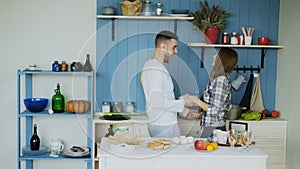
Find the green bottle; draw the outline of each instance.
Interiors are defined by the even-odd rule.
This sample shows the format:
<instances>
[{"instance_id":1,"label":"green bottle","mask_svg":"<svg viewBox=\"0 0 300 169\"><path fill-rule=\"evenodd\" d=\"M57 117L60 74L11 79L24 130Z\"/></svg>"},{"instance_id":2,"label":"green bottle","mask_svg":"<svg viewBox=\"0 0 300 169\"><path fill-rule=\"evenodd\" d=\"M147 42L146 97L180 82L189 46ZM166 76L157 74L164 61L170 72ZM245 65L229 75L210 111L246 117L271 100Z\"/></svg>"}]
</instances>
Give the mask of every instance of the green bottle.
<instances>
[{"instance_id":1,"label":"green bottle","mask_svg":"<svg viewBox=\"0 0 300 169\"><path fill-rule=\"evenodd\" d=\"M61 84L57 83L57 87L54 91L55 93L52 98L52 109L54 113L60 113L65 111L65 105L64 96L61 94L60 89L60 85Z\"/></svg>"}]
</instances>

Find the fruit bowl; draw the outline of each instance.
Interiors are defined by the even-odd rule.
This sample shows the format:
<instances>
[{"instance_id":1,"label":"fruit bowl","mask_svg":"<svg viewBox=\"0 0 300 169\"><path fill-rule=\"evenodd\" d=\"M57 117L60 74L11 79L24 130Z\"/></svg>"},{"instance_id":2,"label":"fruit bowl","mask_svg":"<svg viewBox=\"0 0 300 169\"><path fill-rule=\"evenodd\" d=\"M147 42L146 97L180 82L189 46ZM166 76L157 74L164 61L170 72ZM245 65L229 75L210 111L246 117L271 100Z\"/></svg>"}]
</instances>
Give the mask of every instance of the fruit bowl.
<instances>
[{"instance_id":1,"label":"fruit bowl","mask_svg":"<svg viewBox=\"0 0 300 169\"><path fill-rule=\"evenodd\" d=\"M33 112L40 112L44 110L48 103L48 99L46 98L26 98L25 100L24 98L24 103L26 108L27 108L28 111Z\"/></svg>"}]
</instances>

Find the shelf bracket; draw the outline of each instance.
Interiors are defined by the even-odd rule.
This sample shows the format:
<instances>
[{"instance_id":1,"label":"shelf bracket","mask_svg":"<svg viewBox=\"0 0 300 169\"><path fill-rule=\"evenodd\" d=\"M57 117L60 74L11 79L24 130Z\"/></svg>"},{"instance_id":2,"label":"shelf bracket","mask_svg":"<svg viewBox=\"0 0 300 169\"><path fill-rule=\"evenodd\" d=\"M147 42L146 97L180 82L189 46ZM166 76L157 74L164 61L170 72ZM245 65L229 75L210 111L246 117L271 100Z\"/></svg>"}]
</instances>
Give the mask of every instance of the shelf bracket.
<instances>
[{"instance_id":1,"label":"shelf bracket","mask_svg":"<svg viewBox=\"0 0 300 169\"><path fill-rule=\"evenodd\" d=\"M177 34L177 20L174 20L174 33Z\"/></svg>"},{"instance_id":2,"label":"shelf bracket","mask_svg":"<svg viewBox=\"0 0 300 169\"><path fill-rule=\"evenodd\" d=\"M114 41L115 41L115 20L117 19L113 18L111 19L112 21L112 25L111 29L112 27L111 34L111 40Z\"/></svg>"},{"instance_id":3,"label":"shelf bracket","mask_svg":"<svg viewBox=\"0 0 300 169\"><path fill-rule=\"evenodd\" d=\"M263 70L264 66L264 60L266 52L266 50L267 49L263 48L261 50L261 66L260 66Z\"/></svg>"},{"instance_id":4,"label":"shelf bracket","mask_svg":"<svg viewBox=\"0 0 300 169\"><path fill-rule=\"evenodd\" d=\"M201 68L205 67L204 66L204 59L205 47L201 47Z\"/></svg>"}]
</instances>

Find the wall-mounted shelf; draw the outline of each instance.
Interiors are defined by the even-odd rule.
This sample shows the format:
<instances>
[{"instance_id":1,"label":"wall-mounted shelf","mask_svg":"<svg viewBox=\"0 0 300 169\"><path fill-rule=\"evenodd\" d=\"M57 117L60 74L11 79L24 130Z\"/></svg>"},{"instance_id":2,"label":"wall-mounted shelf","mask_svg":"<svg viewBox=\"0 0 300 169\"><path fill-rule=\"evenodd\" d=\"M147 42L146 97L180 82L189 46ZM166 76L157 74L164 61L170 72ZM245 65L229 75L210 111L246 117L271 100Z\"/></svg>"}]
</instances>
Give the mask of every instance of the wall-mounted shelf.
<instances>
[{"instance_id":1,"label":"wall-mounted shelf","mask_svg":"<svg viewBox=\"0 0 300 169\"><path fill-rule=\"evenodd\" d=\"M100 19L131 19L138 20L136 19L148 20L146 19L153 20L192 20L195 18L192 16L181 16L171 15L155 16L131 16L115 15L97 15L97 18Z\"/></svg>"},{"instance_id":2,"label":"wall-mounted shelf","mask_svg":"<svg viewBox=\"0 0 300 169\"><path fill-rule=\"evenodd\" d=\"M173 20L174 22L174 32L177 33L177 21L180 20L192 20L195 18L192 16L188 16L172 15L154 16L132 16L114 15L97 15L97 18L100 19L111 19L112 21L112 41L116 40L115 39L115 22L113 22L117 19L130 20Z\"/></svg>"},{"instance_id":3,"label":"wall-mounted shelf","mask_svg":"<svg viewBox=\"0 0 300 169\"><path fill-rule=\"evenodd\" d=\"M204 58L204 54L205 48L219 48L223 47L238 48L261 49L261 65L256 68L250 67L245 67L245 66L241 68L238 67L234 70L240 71L238 70L249 71L259 71L264 68L264 64L265 50L268 49L280 49L284 48L284 46L276 45L233 45L215 44L197 43L198 42L194 43L192 42L187 44L189 45L187 46L194 47L200 47L201 49L201 68L205 67L204 66L203 64Z\"/></svg>"}]
</instances>

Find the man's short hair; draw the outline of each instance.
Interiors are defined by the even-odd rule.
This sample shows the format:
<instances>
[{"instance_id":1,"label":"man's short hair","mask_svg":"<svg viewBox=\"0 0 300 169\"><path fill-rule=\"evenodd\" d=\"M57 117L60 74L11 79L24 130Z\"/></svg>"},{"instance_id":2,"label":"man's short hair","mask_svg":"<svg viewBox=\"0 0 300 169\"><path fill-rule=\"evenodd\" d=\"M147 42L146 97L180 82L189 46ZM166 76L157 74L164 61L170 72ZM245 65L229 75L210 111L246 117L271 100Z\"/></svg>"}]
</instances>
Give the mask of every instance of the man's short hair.
<instances>
[{"instance_id":1,"label":"man's short hair","mask_svg":"<svg viewBox=\"0 0 300 169\"><path fill-rule=\"evenodd\" d=\"M177 35L175 33L165 30L164 30L160 32L156 35L155 42L155 46L157 47L162 41L174 39L178 40L179 39Z\"/></svg>"}]
</instances>

